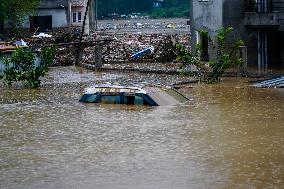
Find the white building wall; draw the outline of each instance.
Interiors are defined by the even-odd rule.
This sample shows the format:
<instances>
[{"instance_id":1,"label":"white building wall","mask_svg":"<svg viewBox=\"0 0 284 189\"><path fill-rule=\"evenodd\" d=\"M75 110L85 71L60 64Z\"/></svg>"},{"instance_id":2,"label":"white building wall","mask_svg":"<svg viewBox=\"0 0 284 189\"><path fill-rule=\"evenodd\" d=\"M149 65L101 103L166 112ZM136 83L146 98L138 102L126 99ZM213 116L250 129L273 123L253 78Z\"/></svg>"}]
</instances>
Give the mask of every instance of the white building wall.
<instances>
[{"instance_id":1,"label":"white building wall","mask_svg":"<svg viewBox=\"0 0 284 189\"><path fill-rule=\"evenodd\" d=\"M52 16L52 27L55 28L59 28L68 27L67 18L67 9L39 9L36 14L30 15L33 16ZM30 25L29 18L27 18L23 25L23 28L30 28Z\"/></svg>"}]
</instances>

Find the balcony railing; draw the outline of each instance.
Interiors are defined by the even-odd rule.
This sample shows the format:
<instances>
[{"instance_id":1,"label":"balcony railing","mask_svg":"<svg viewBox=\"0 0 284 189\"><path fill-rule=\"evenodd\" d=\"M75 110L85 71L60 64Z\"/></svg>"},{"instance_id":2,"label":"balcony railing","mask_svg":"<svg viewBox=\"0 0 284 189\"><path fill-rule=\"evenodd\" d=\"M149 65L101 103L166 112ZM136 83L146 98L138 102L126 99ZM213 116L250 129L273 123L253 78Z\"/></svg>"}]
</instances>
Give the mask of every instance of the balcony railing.
<instances>
[{"instance_id":1,"label":"balcony railing","mask_svg":"<svg viewBox=\"0 0 284 189\"><path fill-rule=\"evenodd\" d=\"M284 2L281 0L249 0L248 3L247 13L248 12L275 12L273 11L283 12L284 10Z\"/></svg>"},{"instance_id":2,"label":"balcony railing","mask_svg":"<svg viewBox=\"0 0 284 189\"><path fill-rule=\"evenodd\" d=\"M252 27L279 27L280 25L279 17L279 13L277 12L266 12L268 13L262 12L249 12L245 13L245 25Z\"/></svg>"}]
</instances>

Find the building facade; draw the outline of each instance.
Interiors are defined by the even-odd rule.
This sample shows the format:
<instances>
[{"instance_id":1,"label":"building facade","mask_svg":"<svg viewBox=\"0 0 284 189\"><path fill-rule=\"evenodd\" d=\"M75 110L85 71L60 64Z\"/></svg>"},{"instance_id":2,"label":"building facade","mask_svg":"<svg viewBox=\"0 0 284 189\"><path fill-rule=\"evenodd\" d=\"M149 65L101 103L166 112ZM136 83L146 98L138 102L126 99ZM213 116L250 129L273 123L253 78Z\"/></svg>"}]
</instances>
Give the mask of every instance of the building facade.
<instances>
[{"instance_id":1,"label":"building facade","mask_svg":"<svg viewBox=\"0 0 284 189\"><path fill-rule=\"evenodd\" d=\"M233 43L233 41L241 39L245 42L246 55L247 66L253 68L257 68L262 71L267 71L267 69L273 69L284 68L284 0L191 0L191 21L192 43L193 49L197 43L202 43L204 51L204 59L210 59L214 58L213 50L208 47L208 39L200 34L199 30L207 30L211 36L214 36L219 28L231 26L235 28L228 41L228 46Z\"/></svg>"},{"instance_id":2,"label":"building facade","mask_svg":"<svg viewBox=\"0 0 284 189\"><path fill-rule=\"evenodd\" d=\"M86 10L88 0L41 0L37 9L33 14L29 16L29 17L24 24L23 27L28 29L28 28L32 31L42 31L40 32L50 31L55 28L63 28L80 27L82 26ZM85 33L89 33L89 13L94 9L91 7L89 7L89 11L86 18L85 29ZM93 3L89 4L92 5Z\"/></svg>"}]
</instances>

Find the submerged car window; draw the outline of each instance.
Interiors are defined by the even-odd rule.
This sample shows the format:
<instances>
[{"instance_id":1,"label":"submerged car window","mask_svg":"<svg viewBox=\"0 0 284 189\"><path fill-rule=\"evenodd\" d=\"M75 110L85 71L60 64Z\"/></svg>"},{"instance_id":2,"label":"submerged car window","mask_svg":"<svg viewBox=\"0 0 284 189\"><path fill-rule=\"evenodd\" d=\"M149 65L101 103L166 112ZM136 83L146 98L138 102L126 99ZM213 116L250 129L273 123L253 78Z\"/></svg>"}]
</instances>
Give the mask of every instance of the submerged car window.
<instances>
[{"instance_id":1,"label":"submerged car window","mask_svg":"<svg viewBox=\"0 0 284 189\"><path fill-rule=\"evenodd\" d=\"M146 104L145 100L141 97L137 96L135 96L135 99L134 104L137 105L146 105Z\"/></svg>"},{"instance_id":2,"label":"submerged car window","mask_svg":"<svg viewBox=\"0 0 284 189\"><path fill-rule=\"evenodd\" d=\"M124 102L123 100L124 104L131 104L129 105L134 104L135 98L135 96L125 96L124 98Z\"/></svg>"},{"instance_id":3,"label":"submerged car window","mask_svg":"<svg viewBox=\"0 0 284 189\"><path fill-rule=\"evenodd\" d=\"M80 101L86 103L96 103L97 99L98 96L94 94L85 94L81 99Z\"/></svg>"},{"instance_id":4,"label":"submerged car window","mask_svg":"<svg viewBox=\"0 0 284 189\"><path fill-rule=\"evenodd\" d=\"M101 96L100 101L101 103L110 104L120 104L120 98L122 97L118 96L115 96L108 95L104 96Z\"/></svg>"},{"instance_id":5,"label":"submerged car window","mask_svg":"<svg viewBox=\"0 0 284 189\"><path fill-rule=\"evenodd\" d=\"M133 105L148 105L149 103L144 99L142 98L144 97L136 96L125 96L124 99L124 104Z\"/></svg>"}]
</instances>

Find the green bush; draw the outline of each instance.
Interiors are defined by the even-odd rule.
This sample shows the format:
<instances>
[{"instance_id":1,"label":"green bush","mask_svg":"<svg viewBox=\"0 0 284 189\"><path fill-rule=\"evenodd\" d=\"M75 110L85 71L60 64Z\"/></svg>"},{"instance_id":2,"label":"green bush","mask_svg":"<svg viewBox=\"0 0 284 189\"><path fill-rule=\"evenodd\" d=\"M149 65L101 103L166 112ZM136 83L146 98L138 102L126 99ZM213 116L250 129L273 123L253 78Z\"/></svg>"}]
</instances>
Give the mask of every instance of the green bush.
<instances>
[{"instance_id":1,"label":"green bush","mask_svg":"<svg viewBox=\"0 0 284 189\"><path fill-rule=\"evenodd\" d=\"M225 43L227 39L229 34L234 30L231 26L226 28L221 28L217 31L217 35L215 37L211 37L208 32L203 30L199 31L201 35L205 35L208 38L209 42L213 49L216 49L216 59L209 61L209 67L207 66L207 62L202 62L200 57L202 53L202 45L198 43L194 52L190 52L182 46L179 47L179 54L177 60L183 63L183 68L189 65L195 65L198 70L199 70L200 74L200 80L204 81L208 83L214 83L218 82L220 77L222 77L226 70L235 66L243 64L243 59L238 57L238 53L240 49L245 43L241 40L236 41L230 49L225 49Z\"/></svg>"},{"instance_id":2,"label":"green bush","mask_svg":"<svg viewBox=\"0 0 284 189\"><path fill-rule=\"evenodd\" d=\"M13 53L11 58L2 58L3 61L7 68L4 71L4 73L0 78L1 79L5 81L3 82L10 86L15 82L23 82L25 86L33 88L37 88L40 87L41 81L41 77L44 77L47 72L48 72L50 64L51 65L52 65L55 55L56 51L54 47L43 48L40 55L42 60L40 67L35 67L35 57L33 52L29 49L23 48L19 48Z\"/></svg>"}]
</instances>

